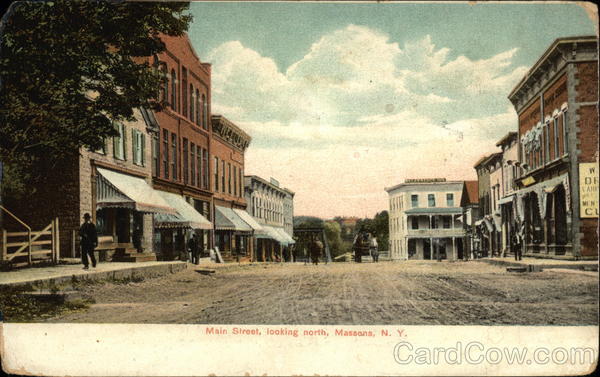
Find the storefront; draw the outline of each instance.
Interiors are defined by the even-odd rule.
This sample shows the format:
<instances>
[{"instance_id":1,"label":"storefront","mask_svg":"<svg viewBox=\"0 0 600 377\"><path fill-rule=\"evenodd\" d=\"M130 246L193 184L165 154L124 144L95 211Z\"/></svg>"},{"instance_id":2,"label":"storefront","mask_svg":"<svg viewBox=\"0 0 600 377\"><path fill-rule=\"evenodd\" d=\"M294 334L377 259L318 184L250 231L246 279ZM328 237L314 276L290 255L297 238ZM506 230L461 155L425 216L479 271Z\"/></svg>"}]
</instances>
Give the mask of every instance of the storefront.
<instances>
[{"instance_id":1,"label":"storefront","mask_svg":"<svg viewBox=\"0 0 600 377\"><path fill-rule=\"evenodd\" d=\"M219 250L224 261L250 259L251 255L251 248L249 244L254 229L249 225L231 208L219 206L215 206L215 245Z\"/></svg>"},{"instance_id":2,"label":"storefront","mask_svg":"<svg viewBox=\"0 0 600 377\"><path fill-rule=\"evenodd\" d=\"M98 167L96 179L96 209L95 218L99 239L98 249L100 260L123 260L133 254L152 253L153 230L152 226L153 214L169 215L176 214L176 210L172 207L142 178Z\"/></svg>"},{"instance_id":3,"label":"storefront","mask_svg":"<svg viewBox=\"0 0 600 377\"><path fill-rule=\"evenodd\" d=\"M519 191L516 200L516 212L519 223L523 221L524 255L545 255L556 256L572 254L572 241L571 228L572 216L568 174L564 174L558 177L532 185Z\"/></svg>"},{"instance_id":4,"label":"storefront","mask_svg":"<svg viewBox=\"0 0 600 377\"><path fill-rule=\"evenodd\" d=\"M176 214L163 214L155 216L154 226L155 228L155 236L154 241L155 247L162 260L187 259L187 243L194 233L198 234L199 246L199 252L206 255L210 245L206 242L208 235L212 230L213 224L200 213L180 195L163 191L157 191L162 198L171 206L176 210Z\"/></svg>"}]
</instances>

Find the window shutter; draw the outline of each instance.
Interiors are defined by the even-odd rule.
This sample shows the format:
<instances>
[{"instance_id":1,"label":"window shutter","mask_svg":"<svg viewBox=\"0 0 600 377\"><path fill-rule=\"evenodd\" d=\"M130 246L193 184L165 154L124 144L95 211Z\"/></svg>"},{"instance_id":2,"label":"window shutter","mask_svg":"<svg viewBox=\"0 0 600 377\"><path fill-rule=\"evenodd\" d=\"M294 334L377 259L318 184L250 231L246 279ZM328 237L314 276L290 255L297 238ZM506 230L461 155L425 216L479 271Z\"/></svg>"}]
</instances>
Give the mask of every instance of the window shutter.
<instances>
[{"instance_id":1,"label":"window shutter","mask_svg":"<svg viewBox=\"0 0 600 377\"><path fill-rule=\"evenodd\" d=\"M115 136L111 139L113 139L113 157L116 158L118 157L118 147L119 143L120 133L119 136ZM113 123L113 125L116 131L119 132L119 127L118 123Z\"/></svg>"},{"instance_id":2,"label":"window shutter","mask_svg":"<svg viewBox=\"0 0 600 377\"><path fill-rule=\"evenodd\" d=\"M140 136L141 142L140 148L141 154L140 152L141 158L141 163L144 167L146 162L145 159L145 136L144 134L140 132Z\"/></svg>"},{"instance_id":3,"label":"window shutter","mask_svg":"<svg viewBox=\"0 0 600 377\"><path fill-rule=\"evenodd\" d=\"M138 155L137 154L138 143L137 136L137 130L133 129L131 130L132 140L132 152L133 162L135 163L139 163L138 159L137 158Z\"/></svg>"},{"instance_id":4,"label":"window shutter","mask_svg":"<svg viewBox=\"0 0 600 377\"><path fill-rule=\"evenodd\" d=\"M122 129L122 133L123 141L122 140L123 146L122 150L123 152L123 157L122 155L123 160L127 160L127 134L125 126L122 123L121 125Z\"/></svg>"}]
</instances>

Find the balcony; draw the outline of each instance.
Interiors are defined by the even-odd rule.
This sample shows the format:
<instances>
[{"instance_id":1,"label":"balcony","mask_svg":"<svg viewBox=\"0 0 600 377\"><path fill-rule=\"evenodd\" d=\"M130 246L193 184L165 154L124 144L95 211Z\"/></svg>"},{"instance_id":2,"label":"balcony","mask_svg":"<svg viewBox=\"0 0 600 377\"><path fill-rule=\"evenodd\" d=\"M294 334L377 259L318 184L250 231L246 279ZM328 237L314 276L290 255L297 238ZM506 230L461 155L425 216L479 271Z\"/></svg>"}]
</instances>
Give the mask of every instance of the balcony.
<instances>
[{"instance_id":1,"label":"balcony","mask_svg":"<svg viewBox=\"0 0 600 377\"><path fill-rule=\"evenodd\" d=\"M455 237L459 238L465 236L465 232L463 228L454 227L456 228L440 228L412 229L408 229L406 235L407 237L412 238L450 238Z\"/></svg>"}]
</instances>

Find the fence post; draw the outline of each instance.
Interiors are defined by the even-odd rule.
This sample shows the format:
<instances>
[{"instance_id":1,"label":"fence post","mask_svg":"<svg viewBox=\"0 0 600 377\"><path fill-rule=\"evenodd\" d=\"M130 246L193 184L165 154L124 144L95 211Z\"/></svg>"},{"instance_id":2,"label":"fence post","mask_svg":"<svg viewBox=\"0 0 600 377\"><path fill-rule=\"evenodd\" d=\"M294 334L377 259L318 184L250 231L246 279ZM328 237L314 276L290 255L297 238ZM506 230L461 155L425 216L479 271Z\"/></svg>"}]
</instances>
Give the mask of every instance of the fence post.
<instances>
[{"instance_id":1,"label":"fence post","mask_svg":"<svg viewBox=\"0 0 600 377\"><path fill-rule=\"evenodd\" d=\"M55 222L56 221L52 220L51 225L51 243L52 241L51 248L51 259L54 264L56 261L56 235Z\"/></svg>"},{"instance_id":2,"label":"fence post","mask_svg":"<svg viewBox=\"0 0 600 377\"><path fill-rule=\"evenodd\" d=\"M32 240L31 229L28 229L28 264L31 265L32 263L32 253L31 255L32 249Z\"/></svg>"},{"instance_id":3,"label":"fence post","mask_svg":"<svg viewBox=\"0 0 600 377\"><path fill-rule=\"evenodd\" d=\"M59 219L57 216L55 219L55 235L56 247L55 245L56 258L55 262L59 264L60 258L60 238L59 223Z\"/></svg>"},{"instance_id":4,"label":"fence post","mask_svg":"<svg viewBox=\"0 0 600 377\"><path fill-rule=\"evenodd\" d=\"M7 257L7 233L6 229L2 229L2 248L0 251L0 261L2 261L6 259Z\"/></svg>"}]
</instances>

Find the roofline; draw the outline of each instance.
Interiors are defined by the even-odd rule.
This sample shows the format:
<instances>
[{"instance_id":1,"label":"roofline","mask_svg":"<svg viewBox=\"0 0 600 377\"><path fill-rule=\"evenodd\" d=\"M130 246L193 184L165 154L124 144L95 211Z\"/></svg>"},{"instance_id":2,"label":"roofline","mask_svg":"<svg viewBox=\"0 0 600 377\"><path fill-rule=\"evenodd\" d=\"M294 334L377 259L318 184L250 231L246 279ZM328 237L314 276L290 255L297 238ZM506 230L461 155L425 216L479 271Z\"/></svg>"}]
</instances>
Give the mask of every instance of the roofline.
<instances>
[{"instance_id":1,"label":"roofline","mask_svg":"<svg viewBox=\"0 0 600 377\"><path fill-rule=\"evenodd\" d=\"M397 189L402 187L411 186L433 185L457 184L465 183L464 182L463 180L455 180L455 181L433 182L422 182L406 183L402 183L389 187L385 187L384 190L389 193L389 192Z\"/></svg>"},{"instance_id":2,"label":"roofline","mask_svg":"<svg viewBox=\"0 0 600 377\"><path fill-rule=\"evenodd\" d=\"M237 132L244 138L250 143L252 141L252 137L232 121L220 114L211 114L211 124L213 120L214 121L226 123ZM211 131L214 135L214 132L211 128Z\"/></svg>"},{"instance_id":3,"label":"roofline","mask_svg":"<svg viewBox=\"0 0 600 377\"><path fill-rule=\"evenodd\" d=\"M487 164L489 162L494 158L499 157L501 157L502 153L500 152L495 152L487 156L480 158L476 164L474 166L475 169L480 166L483 165Z\"/></svg>"},{"instance_id":4,"label":"roofline","mask_svg":"<svg viewBox=\"0 0 600 377\"><path fill-rule=\"evenodd\" d=\"M581 42L594 42L598 43L598 37L591 35L587 35L585 36L581 36L563 37L555 39L553 43L548 47L542 55L512 90L508 96L509 99L513 97L522 87L525 82L532 76L534 72L538 70L543 62L557 49L558 45L566 43Z\"/></svg>"},{"instance_id":5,"label":"roofline","mask_svg":"<svg viewBox=\"0 0 600 377\"><path fill-rule=\"evenodd\" d=\"M271 187L280 191L291 193L293 197L295 194L294 192L288 189L283 187L277 186L273 184L261 177L254 175L244 175L244 178L248 178L255 179Z\"/></svg>"}]
</instances>

